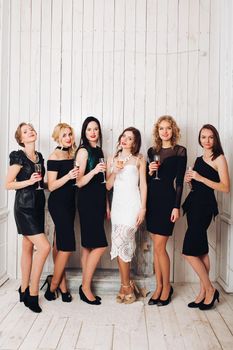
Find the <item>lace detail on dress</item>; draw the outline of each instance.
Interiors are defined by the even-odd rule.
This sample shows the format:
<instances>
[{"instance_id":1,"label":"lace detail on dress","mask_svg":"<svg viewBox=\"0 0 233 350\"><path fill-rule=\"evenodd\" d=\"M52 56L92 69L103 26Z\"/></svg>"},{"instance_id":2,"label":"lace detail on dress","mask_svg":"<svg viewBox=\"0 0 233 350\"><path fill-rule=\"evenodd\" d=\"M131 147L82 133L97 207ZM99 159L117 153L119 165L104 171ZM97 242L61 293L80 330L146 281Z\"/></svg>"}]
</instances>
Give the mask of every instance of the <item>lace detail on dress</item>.
<instances>
[{"instance_id":1,"label":"lace detail on dress","mask_svg":"<svg viewBox=\"0 0 233 350\"><path fill-rule=\"evenodd\" d=\"M112 226L112 240L111 255L111 259L113 259L118 256L125 262L130 262L132 259L136 248L135 239L135 233L137 229L134 225L134 227L131 227L126 225L116 224Z\"/></svg>"}]
</instances>

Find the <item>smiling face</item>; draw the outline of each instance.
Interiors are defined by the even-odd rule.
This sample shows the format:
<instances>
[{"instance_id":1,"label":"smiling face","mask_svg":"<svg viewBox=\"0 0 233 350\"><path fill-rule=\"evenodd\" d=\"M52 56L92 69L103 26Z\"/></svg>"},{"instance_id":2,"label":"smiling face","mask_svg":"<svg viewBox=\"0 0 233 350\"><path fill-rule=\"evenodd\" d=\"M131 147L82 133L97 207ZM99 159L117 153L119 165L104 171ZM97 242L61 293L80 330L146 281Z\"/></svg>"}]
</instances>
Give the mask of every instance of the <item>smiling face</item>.
<instances>
[{"instance_id":1,"label":"smiling face","mask_svg":"<svg viewBox=\"0 0 233 350\"><path fill-rule=\"evenodd\" d=\"M121 137L120 142L120 146L121 144L122 149L132 150L132 149L134 145L134 135L132 131L125 131Z\"/></svg>"},{"instance_id":2,"label":"smiling face","mask_svg":"<svg viewBox=\"0 0 233 350\"><path fill-rule=\"evenodd\" d=\"M86 137L88 141L93 143L97 143L99 138L99 128L98 124L94 121L92 121L88 123L85 133Z\"/></svg>"},{"instance_id":3,"label":"smiling face","mask_svg":"<svg viewBox=\"0 0 233 350\"><path fill-rule=\"evenodd\" d=\"M20 129L21 133L20 136L20 140L21 144L25 145L29 143L35 142L37 138L37 134L35 130L31 124L23 124Z\"/></svg>"},{"instance_id":4,"label":"smiling face","mask_svg":"<svg viewBox=\"0 0 233 350\"><path fill-rule=\"evenodd\" d=\"M67 148L71 147L73 143L74 139L72 131L70 128L62 128L60 132L59 138L59 142L60 146Z\"/></svg>"},{"instance_id":5,"label":"smiling face","mask_svg":"<svg viewBox=\"0 0 233 350\"><path fill-rule=\"evenodd\" d=\"M206 150L212 150L214 145L214 135L212 131L208 129L202 129L200 135L200 142L202 147Z\"/></svg>"},{"instance_id":6,"label":"smiling face","mask_svg":"<svg viewBox=\"0 0 233 350\"><path fill-rule=\"evenodd\" d=\"M173 133L172 127L170 123L168 121L164 120L159 123L158 130L159 136L162 141L170 141L172 137Z\"/></svg>"}]
</instances>

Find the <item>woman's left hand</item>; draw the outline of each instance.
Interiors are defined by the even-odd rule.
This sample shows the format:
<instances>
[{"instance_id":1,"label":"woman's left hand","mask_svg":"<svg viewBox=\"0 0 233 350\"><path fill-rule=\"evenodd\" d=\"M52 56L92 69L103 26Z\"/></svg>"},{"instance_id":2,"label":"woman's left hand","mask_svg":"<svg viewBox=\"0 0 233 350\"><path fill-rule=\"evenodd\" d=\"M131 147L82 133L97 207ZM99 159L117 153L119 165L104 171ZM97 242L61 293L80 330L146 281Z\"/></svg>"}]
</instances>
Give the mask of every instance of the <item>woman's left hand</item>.
<instances>
[{"instance_id":1,"label":"woman's left hand","mask_svg":"<svg viewBox=\"0 0 233 350\"><path fill-rule=\"evenodd\" d=\"M202 177L197 171L191 170L189 171L188 172L190 178L200 182L202 178Z\"/></svg>"},{"instance_id":2,"label":"woman's left hand","mask_svg":"<svg viewBox=\"0 0 233 350\"><path fill-rule=\"evenodd\" d=\"M142 209L144 208L140 209L139 213L137 217L136 226L139 227L141 225L144 220L146 212L146 209Z\"/></svg>"},{"instance_id":3,"label":"woman's left hand","mask_svg":"<svg viewBox=\"0 0 233 350\"><path fill-rule=\"evenodd\" d=\"M174 223L179 219L180 215L180 210L177 208L173 208L171 215L171 219L170 217L171 222L175 222Z\"/></svg>"}]
</instances>

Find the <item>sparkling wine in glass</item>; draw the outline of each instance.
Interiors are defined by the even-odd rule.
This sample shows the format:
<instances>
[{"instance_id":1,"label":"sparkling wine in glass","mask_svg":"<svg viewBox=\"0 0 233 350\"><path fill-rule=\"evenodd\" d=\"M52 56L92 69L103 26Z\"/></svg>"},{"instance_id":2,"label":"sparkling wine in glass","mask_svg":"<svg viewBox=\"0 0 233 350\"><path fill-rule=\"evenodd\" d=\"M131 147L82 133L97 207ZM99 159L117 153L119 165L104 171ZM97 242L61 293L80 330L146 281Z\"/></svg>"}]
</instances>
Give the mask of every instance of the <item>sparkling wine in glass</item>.
<instances>
[{"instance_id":1,"label":"sparkling wine in glass","mask_svg":"<svg viewBox=\"0 0 233 350\"><path fill-rule=\"evenodd\" d=\"M160 165L160 156L161 155L157 154L155 155L154 156L154 161L159 168ZM156 171L156 176L152 179L156 180L160 180L160 178L158 176L158 168Z\"/></svg>"},{"instance_id":2,"label":"sparkling wine in glass","mask_svg":"<svg viewBox=\"0 0 233 350\"><path fill-rule=\"evenodd\" d=\"M102 184L106 183L105 174L104 170L103 173L103 181L101 182ZM99 158L99 163L105 164L103 163L105 163L105 159L103 158Z\"/></svg>"},{"instance_id":3,"label":"sparkling wine in glass","mask_svg":"<svg viewBox=\"0 0 233 350\"><path fill-rule=\"evenodd\" d=\"M40 163L36 163L34 166L36 174L37 172L38 174L38 175L42 176L42 167ZM40 181L38 181L38 185L36 189L37 190L43 190L43 189L40 185Z\"/></svg>"},{"instance_id":4,"label":"sparkling wine in glass","mask_svg":"<svg viewBox=\"0 0 233 350\"><path fill-rule=\"evenodd\" d=\"M73 164L74 168L76 168L78 171L80 169L80 165L78 161L75 159L74 160ZM73 183L73 186L77 186L77 185L76 181L74 185Z\"/></svg>"},{"instance_id":5,"label":"sparkling wine in glass","mask_svg":"<svg viewBox=\"0 0 233 350\"><path fill-rule=\"evenodd\" d=\"M193 190L191 180L189 183L188 181L188 185L189 187L191 192L195 191ZM187 171L192 171L193 170L192 166L188 166Z\"/></svg>"},{"instance_id":6,"label":"sparkling wine in glass","mask_svg":"<svg viewBox=\"0 0 233 350\"><path fill-rule=\"evenodd\" d=\"M123 169L124 167L124 160L120 158L118 158L116 162L117 163L117 167L120 169Z\"/></svg>"}]
</instances>

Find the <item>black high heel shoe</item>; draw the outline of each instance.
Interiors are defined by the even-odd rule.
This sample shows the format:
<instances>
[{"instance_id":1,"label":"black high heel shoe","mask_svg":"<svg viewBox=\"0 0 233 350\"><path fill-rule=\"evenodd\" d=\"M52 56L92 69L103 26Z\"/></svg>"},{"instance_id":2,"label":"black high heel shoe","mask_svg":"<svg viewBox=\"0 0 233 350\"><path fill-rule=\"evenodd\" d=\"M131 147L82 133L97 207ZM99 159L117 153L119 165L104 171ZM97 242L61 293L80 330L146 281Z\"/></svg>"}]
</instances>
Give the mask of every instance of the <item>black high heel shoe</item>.
<instances>
[{"instance_id":1,"label":"black high heel shoe","mask_svg":"<svg viewBox=\"0 0 233 350\"><path fill-rule=\"evenodd\" d=\"M25 306L26 306L32 311L36 313L39 313L43 311L39 305L38 300L38 295L34 296L31 296L30 294L29 287L25 290L24 295L24 301L23 299Z\"/></svg>"},{"instance_id":2,"label":"black high heel shoe","mask_svg":"<svg viewBox=\"0 0 233 350\"><path fill-rule=\"evenodd\" d=\"M96 295L93 296L98 300L101 301L102 299L100 296ZM79 289L81 287L82 289L82 285L80 285Z\"/></svg>"},{"instance_id":3,"label":"black high heel shoe","mask_svg":"<svg viewBox=\"0 0 233 350\"><path fill-rule=\"evenodd\" d=\"M199 309L204 311L207 310L211 309L213 307L216 300L219 302L219 292L216 288L215 290L212 301L210 302L212 303L206 304L203 302L199 307Z\"/></svg>"},{"instance_id":4,"label":"black high heel shoe","mask_svg":"<svg viewBox=\"0 0 233 350\"><path fill-rule=\"evenodd\" d=\"M160 299L160 295L158 298L154 299L151 297L148 302L148 305L157 305Z\"/></svg>"},{"instance_id":5,"label":"black high heel shoe","mask_svg":"<svg viewBox=\"0 0 233 350\"><path fill-rule=\"evenodd\" d=\"M69 291L65 292L62 292L60 288L57 288L57 290L61 295L63 303L64 302L71 302L72 300L72 296Z\"/></svg>"},{"instance_id":6,"label":"black high heel shoe","mask_svg":"<svg viewBox=\"0 0 233 350\"><path fill-rule=\"evenodd\" d=\"M203 300L198 303L197 304L194 300L194 302L190 302L187 306L190 308L199 308L202 303L203 305L203 303L205 299L205 297Z\"/></svg>"},{"instance_id":7,"label":"black high heel shoe","mask_svg":"<svg viewBox=\"0 0 233 350\"><path fill-rule=\"evenodd\" d=\"M20 285L19 290L18 288L20 302L23 302L24 301L25 293L26 289L24 292L22 292L21 287ZM27 286L26 290L28 288Z\"/></svg>"},{"instance_id":8,"label":"black high heel shoe","mask_svg":"<svg viewBox=\"0 0 233 350\"><path fill-rule=\"evenodd\" d=\"M53 276L54 275L48 275L45 281L41 287L40 290L42 290L47 283L47 288L45 293L44 296L48 301L51 301L56 299L57 297L57 291L52 292L50 289L51 281L51 280Z\"/></svg>"},{"instance_id":9,"label":"black high heel shoe","mask_svg":"<svg viewBox=\"0 0 233 350\"><path fill-rule=\"evenodd\" d=\"M99 305L101 304L100 300L96 298L94 301L89 300L84 293L82 289L82 285L81 287L80 285L79 290L80 299L85 302L92 305Z\"/></svg>"},{"instance_id":10,"label":"black high heel shoe","mask_svg":"<svg viewBox=\"0 0 233 350\"><path fill-rule=\"evenodd\" d=\"M171 301L171 297L173 293L173 288L171 285L169 295L167 299L165 300L160 299L157 304L159 306L164 306L168 305Z\"/></svg>"}]
</instances>

